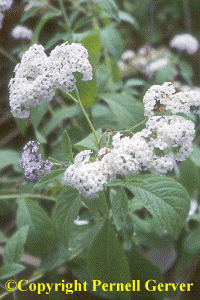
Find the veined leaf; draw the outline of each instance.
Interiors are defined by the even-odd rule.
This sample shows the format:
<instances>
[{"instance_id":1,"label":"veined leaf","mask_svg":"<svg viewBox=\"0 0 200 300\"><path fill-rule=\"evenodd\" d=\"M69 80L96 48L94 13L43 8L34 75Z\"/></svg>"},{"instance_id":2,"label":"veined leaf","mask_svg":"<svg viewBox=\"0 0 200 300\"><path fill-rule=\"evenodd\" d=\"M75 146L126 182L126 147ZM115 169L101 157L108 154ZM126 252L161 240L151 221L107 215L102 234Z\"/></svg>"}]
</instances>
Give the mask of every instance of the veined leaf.
<instances>
[{"instance_id":1,"label":"veined leaf","mask_svg":"<svg viewBox=\"0 0 200 300\"><path fill-rule=\"evenodd\" d=\"M109 16L117 20L118 22L119 18L119 10L117 6L117 5L114 0L92 0L97 6L98 7L104 11Z\"/></svg>"},{"instance_id":2,"label":"veined leaf","mask_svg":"<svg viewBox=\"0 0 200 300\"><path fill-rule=\"evenodd\" d=\"M105 196L103 192L99 192L99 197L92 199L88 199L84 198L82 199L83 201L89 209L90 210L93 212L99 212L99 211L105 215L108 211L108 207Z\"/></svg>"},{"instance_id":3,"label":"veined leaf","mask_svg":"<svg viewBox=\"0 0 200 300\"><path fill-rule=\"evenodd\" d=\"M0 268L0 280L6 279L16 275L25 269L26 268L22 265L20 264L11 264L4 266Z\"/></svg>"},{"instance_id":4,"label":"veined leaf","mask_svg":"<svg viewBox=\"0 0 200 300\"><path fill-rule=\"evenodd\" d=\"M101 30L101 38L103 47L111 54L117 59L120 59L123 49L123 42L121 37L119 33L111 23Z\"/></svg>"},{"instance_id":5,"label":"veined leaf","mask_svg":"<svg viewBox=\"0 0 200 300\"><path fill-rule=\"evenodd\" d=\"M128 211L128 199L126 194L124 188L121 187L113 197L111 198L112 200L111 205L112 203L112 213L114 222L117 230L120 230L122 227L126 219Z\"/></svg>"},{"instance_id":6,"label":"veined leaf","mask_svg":"<svg viewBox=\"0 0 200 300\"><path fill-rule=\"evenodd\" d=\"M57 201L54 209L53 216L53 221L59 237L63 244L67 247L68 247L69 240L71 232L72 227L76 218L81 207L81 196L78 191L77 189L67 186L63 191Z\"/></svg>"},{"instance_id":7,"label":"veined leaf","mask_svg":"<svg viewBox=\"0 0 200 300\"><path fill-rule=\"evenodd\" d=\"M118 282L125 284L131 282L129 266L121 246L117 238L112 224L110 220L106 220L103 226L97 234L88 252L87 261L88 269L92 279L101 281L101 283ZM126 300L130 299L130 292L117 292L118 298Z\"/></svg>"},{"instance_id":8,"label":"veined leaf","mask_svg":"<svg viewBox=\"0 0 200 300\"><path fill-rule=\"evenodd\" d=\"M153 215L154 221L157 226L163 230L167 230L176 240L184 224L187 217L190 205L190 201L189 196L185 188L173 179L166 177L159 177L151 175L145 177L145 184L141 181L136 182L132 183L126 183L126 187L141 201L146 209Z\"/></svg>"},{"instance_id":9,"label":"veined leaf","mask_svg":"<svg viewBox=\"0 0 200 300\"><path fill-rule=\"evenodd\" d=\"M12 264L13 263L18 263L24 251L24 244L25 244L29 228L29 226L24 226L20 228L19 228L15 234L9 239L4 250L3 257L4 265Z\"/></svg>"}]
</instances>

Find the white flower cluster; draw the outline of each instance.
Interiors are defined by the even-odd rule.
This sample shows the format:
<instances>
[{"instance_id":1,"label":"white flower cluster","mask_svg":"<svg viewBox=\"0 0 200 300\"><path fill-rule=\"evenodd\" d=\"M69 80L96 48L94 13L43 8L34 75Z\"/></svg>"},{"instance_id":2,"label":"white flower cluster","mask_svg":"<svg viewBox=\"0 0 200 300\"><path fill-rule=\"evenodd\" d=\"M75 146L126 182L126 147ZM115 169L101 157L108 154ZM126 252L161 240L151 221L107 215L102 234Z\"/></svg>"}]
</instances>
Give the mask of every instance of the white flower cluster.
<instances>
[{"instance_id":1,"label":"white flower cluster","mask_svg":"<svg viewBox=\"0 0 200 300\"><path fill-rule=\"evenodd\" d=\"M65 91L72 91L75 87L75 79L72 73L77 71L83 74L82 80L92 80L92 68L87 58L88 56L87 50L80 44L67 45L65 43L60 46L58 46L51 52L49 57L45 54L43 46L35 44L29 48L29 50L25 52L20 63L15 68L15 77L11 79L9 84L10 90L10 104L12 113L15 117L22 118L27 118L30 114L30 106L36 106L46 100L49 101L53 99L55 93L53 88L56 87L60 88Z\"/></svg>"},{"instance_id":2,"label":"white flower cluster","mask_svg":"<svg viewBox=\"0 0 200 300\"><path fill-rule=\"evenodd\" d=\"M200 92L193 90L187 92L183 92L175 93L175 89L173 85L169 82L166 82L162 85L155 85L150 88L146 93L143 100L145 109L145 116L146 116L150 117L154 115L154 110L158 110L162 111L162 107L163 108L167 110L169 109L173 114L179 113L177 112L183 113L187 115L189 115L191 106L200 106Z\"/></svg>"},{"instance_id":3,"label":"white flower cluster","mask_svg":"<svg viewBox=\"0 0 200 300\"><path fill-rule=\"evenodd\" d=\"M97 197L98 193L103 190L103 185L109 181L115 179L117 175L135 175L143 171L148 171L159 176L165 174L173 169L174 165L174 160L181 161L185 160L192 153L192 147L193 135L195 132L193 122L177 115L167 116L153 116L153 110L156 105L163 105L166 109L170 109L174 112L184 111L181 107L193 105L200 105L199 94L191 92L174 94L175 90L172 84L167 82L160 86L152 86L144 97L145 111L149 118L146 124L146 128L130 137L123 137L119 132L113 136L112 144L112 148L101 148L96 159L91 158L91 150L82 151L75 158L74 164L68 167L64 174L64 183L78 189L81 194L87 198L92 198ZM175 104L171 105L177 99L178 110L175 109ZM184 98L183 94L185 94L187 99Z\"/></svg>"},{"instance_id":4,"label":"white flower cluster","mask_svg":"<svg viewBox=\"0 0 200 300\"><path fill-rule=\"evenodd\" d=\"M181 35L176 35L170 42L170 47L181 51L185 51L189 54L193 54L196 53L199 47L199 45L198 41L195 37L190 34L179 34Z\"/></svg>"},{"instance_id":5,"label":"white flower cluster","mask_svg":"<svg viewBox=\"0 0 200 300\"><path fill-rule=\"evenodd\" d=\"M82 81L92 80L92 68L88 60L88 52L82 45L77 43L73 43L70 45L64 43L64 44L57 46L52 51L49 58L48 68L48 72L50 75L52 82L56 87L68 92L70 92L75 89L75 84L76 80L73 73L78 71L83 74Z\"/></svg>"},{"instance_id":6,"label":"white flower cluster","mask_svg":"<svg viewBox=\"0 0 200 300\"><path fill-rule=\"evenodd\" d=\"M53 99L55 93L52 87L52 84L49 77L47 73L47 69L48 59L44 51L44 48L40 45L34 45L29 48L23 56L20 64L15 67L15 77L11 79L9 84L10 90L10 104L12 113L14 117L23 118L29 117L30 113L30 106L35 106L40 104L45 100L49 101Z\"/></svg>"},{"instance_id":7,"label":"white flower cluster","mask_svg":"<svg viewBox=\"0 0 200 300\"><path fill-rule=\"evenodd\" d=\"M21 25L17 25L16 28L15 26L11 33L11 36L16 39L26 39L31 40L33 36L33 34L32 30L31 30L26 27Z\"/></svg>"},{"instance_id":8,"label":"white flower cluster","mask_svg":"<svg viewBox=\"0 0 200 300\"><path fill-rule=\"evenodd\" d=\"M11 6L13 2L12 0L0 0L0 29L2 28L2 24L4 16L3 13L4 11L9 9Z\"/></svg>"}]
</instances>

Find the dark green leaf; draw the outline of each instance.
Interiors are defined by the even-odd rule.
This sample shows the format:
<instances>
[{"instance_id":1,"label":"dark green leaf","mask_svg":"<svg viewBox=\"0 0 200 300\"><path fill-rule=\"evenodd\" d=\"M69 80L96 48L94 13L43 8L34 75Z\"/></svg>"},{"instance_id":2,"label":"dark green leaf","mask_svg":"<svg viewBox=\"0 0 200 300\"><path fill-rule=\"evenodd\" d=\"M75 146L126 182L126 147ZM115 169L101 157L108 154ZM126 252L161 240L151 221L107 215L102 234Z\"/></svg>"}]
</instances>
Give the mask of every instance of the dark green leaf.
<instances>
[{"instance_id":1,"label":"dark green leaf","mask_svg":"<svg viewBox=\"0 0 200 300\"><path fill-rule=\"evenodd\" d=\"M72 228L74 221L77 217L79 211L81 207L81 197L77 189L73 188L67 186L61 194L56 203L53 214L53 221L55 225L58 235L63 244L67 247L68 247L69 240Z\"/></svg>"},{"instance_id":2,"label":"dark green leaf","mask_svg":"<svg viewBox=\"0 0 200 300\"><path fill-rule=\"evenodd\" d=\"M0 150L0 169L1 169L9 165L13 165L16 171L22 171L22 168L20 166L20 161L21 157L19 153L19 152L12 150Z\"/></svg>"},{"instance_id":3,"label":"dark green leaf","mask_svg":"<svg viewBox=\"0 0 200 300\"><path fill-rule=\"evenodd\" d=\"M181 184L185 187L190 195L194 193L199 188L200 184L200 182L199 171L197 167L192 161L189 157L188 159L182 162L181 163L179 168L180 174L180 178L179 180Z\"/></svg>"},{"instance_id":4,"label":"dark green leaf","mask_svg":"<svg viewBox=\"0 0 200 300\"><path fill-rule=\"evenodd\" d=\"M73 157L72 148L71 142L68 134L66 130L64 130L62 137L62 151L66 159L70 159L69 158L73 161Z\"/></svg>"},{"instance_id":5,"label":"dark green leaf","mask_svg":"<svg viewBox=\"0 0 200 300\"><path fill-rule=\"evenodd\" d=\"M16 122L18 127L23 134L25 134L27 126L27 119L15 118L15 122Z\"/></svg>"},{"instance_id":6,"label":"dark green leaf","mask_svg":"<svg viewBox=\"0 0 200 300\"><path fill-rule=\"evenodd\" d=\"M103 215L107 214L108 210L108 207L107 202L105 196L103 192L100 192L99 195L99 197L92 199L88 199L84 198L82 199L83 201L89 209L90 210L93 212L98 212L100 211Z\"/></svg>"},{"instance_id":7,"label":"dark green leaf","mask_svg":"<svg viewBox=\"0 0 200 300\"><path fill-rule=\"evenodd\" d=\"M196 166L200 167L200 148L195 144L193 144L193 151L191 155L190 154L190 159L194 162Z\"/></svg>"},{"instance_id":8,"label":"dark green leaf","mask_svg":"<svg viewBox=\"0 0 200 300\"><path fill-rule=\"evenodd\" d=\"M157 226L163 230L167 230L174 238L177 238L184 224L187 217L190 205L190 200L187 192L184 187L174 180L170 178L166 177L159 177L151 175L145 177L145 184L141 181L136 182L132 183L127 183L126 186L143 204L146 209L153 215L154 221Z\"/></svg>"},{"instance_id":9,"label":"dark green leaf","mask_svg":"<svg viewBox=\"0 0 200 300\"><path fill-rule=\"evenodd\" d=\"M26 268L22 265L20 264L11 264L4 266L0 268L0 280L6 279L16 275L25 269Z\"/></svg>"},{"instance_id":10,"label":"dark green leaf","mask_svg":"<svg viewBox=\"0 0 200 300\"><path fill-rule=\"evenodd\" d=\"M114 0L92 0L94 4L95 4L107 14L112 18L113 18L117 20L119 20L119 11L117 6Z\"/></svg>"},{"instance_id":11,"label":"dark green leaf","mask_svg":"<svg viewBox=\"0 0 200 300\"><path fill-rule=\"evenodd\" d=\"M28 19L34 16L37 12L42 6L42 5L38 5L36 6L35 6L24 12L21 19L21 22L24 22ZM39 4L39 2L37 3Z\"/></svg>"},{"instance_id":12,"label":"dark green leaf","mask_svg":"<svg viewBox=\"0 0 200 300\"><path fill-rule=\"evenodd\" d=\"M122 227L126 219L128 210L128 199L126 194L124 188L121 187L117 192L112 198L112 213L114 222L117 230L120 230Z\"/></svg>"},{"instance_id":13,"label":"dark green leaf","mask_svg":"<svg viewBox=\"0 0 200 300\"><path fill-rule=\"evenodd\" d=\"M3 257L4 265L6 265L19 262L22 255L24 251L24 244L25 244L29 228L29 226L22 226L24 227L20 227L17 231L8 241L4 250Z\"/></svg>"},{"instance_id":14,"label":"dark green leaf","mask_svg":"<svg viewBox=\"0 0 200 300\"><path fill-rule=\"evenodd\" d=\"M106 220L103 226L97 234L88 252L87 259L87 263L89 272L93 280L99 280L103 283L119 282L125 284L131 282L129 266L126 259L123 251L119 242L117 238L112 224L110 220ZM117 292L117 297L120 297L120 299L130 299L130 292Z\"/></svg>"}]
</instances>

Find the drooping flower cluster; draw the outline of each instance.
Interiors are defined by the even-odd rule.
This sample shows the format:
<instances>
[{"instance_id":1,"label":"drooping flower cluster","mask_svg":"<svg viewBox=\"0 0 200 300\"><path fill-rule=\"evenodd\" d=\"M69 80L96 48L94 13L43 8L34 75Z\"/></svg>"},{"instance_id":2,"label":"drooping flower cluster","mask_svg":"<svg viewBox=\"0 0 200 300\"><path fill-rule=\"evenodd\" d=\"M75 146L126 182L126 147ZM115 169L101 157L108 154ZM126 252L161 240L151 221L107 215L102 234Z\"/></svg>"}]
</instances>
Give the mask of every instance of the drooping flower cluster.
<instances>
[{"instance_id":1,"label":"drooping flower cluster","mask_svg":"<svg viewBox=\"0 0 200 300\"><path fill-rule=\"evenodd\" d=\"M14 27L11 33L11 36L16 39L26 39L31 40L33 36L33 34L32 30L31 30L26 27L21 25L16 25L18 26Z\"/></svg>"},{"instance_id":2,"label":"drooping flower cluster","mask_svg":"<svg viewBox=\"0 0 200 300\"><path fill-rule=\"evenodd\" d=\"M173 114L175 114L179 112L184 114L189 115L191 106L200 106L200 92L194 91L192 90L188 92L183 92L175 93L175 89L173 85L169 82L165 82L163 85L159 86L160 85L155 85L150 88L146 93L143 100L145 109L145 116L146 116L150 117L154 115L155 110L160 110L161 112L163 108L167 110L169 109Z\"/></svg>"},{"instance_id":3,"label":"drooping flower cluster","mask_svg":"<svg viewBox=\"0 0 200 300\"><path fill-rule=\"evenodd\" d=\"M185 34L176 35L170 42L170 47L181 51L185 51L189 54L193 54L196 53L199 47L199 44L196 38L190 34L187 34L183 33Z\"/></svg>"},{"instance_id":4,"label":"drooping flower cluster","mask_svg":"<svg viewBox=\"0 0 200 300\"><path fill-rule=\"evenodd\" d=\"M25 53L22 58L21 63L16 65L15 70L15 77L11 79L9 84L10 90L10 101L11 111L14 116L20 118L25 118L29 117L30 113L30 106L35 106L41 103L46 100L48 101L52 100L55 94L49 77L47 73L47 69L48 59L44 51L43 46L39 45L33 45Z\"/></svg>"},{"instance_id":5,"label":"drooping flower cluster","mask_svg":"<svg viewBox=\"0 0 200 300\"><path fill-rule=\"evenodd\" d=\"M30 114L30 106L34 106L38 105L44 101L49 101L53 99L55 93L53 88L56 87L69 92L75 88L75 79L72 73L75 72L79 72L83 74L82 80L92 80L92 68L88 60L88 51L80 44L76 44L68 45L65 43L53 49L49 57L45 54L43 46L35 44L29 48L29 50L25 52L20 63L15 68L15 77L11 79L9 84L10 90L10 101L11 111L14 116L20 118L27 118Z\"/></svg>"},{"instance_id":6,"label":"drooping flower cluster","mask_svg":"<svg viewBox=\"0 0 200 300\"><path fill-rule=\"evenodd\" d=\"M65 91L70 92L75 89L75 84L76 80L73 74L75 72L79 72L83 74L82 80L86 81L92 79L92 68L88 60L88 52L82 45L77 43L73 43L70 45L64 43L64 44L57 46L52 51L49 58L48 68L48 72L52 81L53 85Z\"/></svg>"},{"instance_id":7,"label":"drooping flower cluster","mask_svg":"<svg viewBox=\"0 0 200 300\"><path fill-rule=\"evenodd\" d=\"M27 179L31 180L35 180L41 177L41 176L44 172L44 168L46 172L46 174L50 173L53 163L48 160L47 159L44 163L41 158L41 154L37 154L39 143L40 142L36 143L34 141L30 141L23 147L24 152L22 154L22 158L20 162L20 166L25 169L25 175Z\"/></svg>"},{"instance_id":8,"label":"drooping flower cluster","mask_svg":"<svg viewBox=\"0 0 200 300\"><path fill-rule=\"evenodd\" d=\"M2 28L2 24L3 20L4 17L3 12L9 9L11 6L13 2L12 0L0 0L0 29Z\"/></svg>"}]
</instances>

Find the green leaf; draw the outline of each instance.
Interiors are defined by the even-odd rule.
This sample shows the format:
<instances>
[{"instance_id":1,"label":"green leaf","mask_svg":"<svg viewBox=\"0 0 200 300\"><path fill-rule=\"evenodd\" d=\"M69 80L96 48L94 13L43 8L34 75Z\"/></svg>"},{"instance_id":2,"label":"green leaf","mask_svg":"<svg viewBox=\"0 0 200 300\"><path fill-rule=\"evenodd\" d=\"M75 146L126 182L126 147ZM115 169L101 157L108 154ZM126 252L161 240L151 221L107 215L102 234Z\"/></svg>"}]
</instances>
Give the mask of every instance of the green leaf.
<instances>
[{"instance_id":1,"label":"green leaf","mask_svg":"<svg viewBox=\"0 0 200 300\"><path fill-rule=\"evenodd\" d=\"M117 230L120 230L122 227L126 219L128 210L128 199L126 194L124 188L121 187L117 192L112 198L112 203L111 201L112 207L112 213L114 222Z\"/></svg>"},{"instance_id":2,"label":"green leaf","mask_svg":"<svg viewBox=\"0 0 200 300\"><path fill-rule=\"evenodd\" d=\"M67 186L63 191L59 197L56 203L53 213L53 221L59 237L63 244L67 247L68 247L71 231L74 224L74 221L77 217L79 211L81 207L81 197L77 189Z\"/></svg>"},{"instance_id":3,"label":"green leaf","mask_svg":"<svg viewBox=\"0 0 200 300\"><path fill-rule=\"evenodd\" d=\"M79 18L75 23L73 26L73 30L75 31L80 28L84 26L89 24L92 20L92 16L84 16L86 17Z\"/></svg>"},{"instance_id":4,"label":"green leaf","mask_svg":"<svg viewBox=\"0 0 200 300\"><path fill-rule=\"evenodd\" d=\"M37 12L42 6L42 5L38 5L36 6L35 6L24 12L21 19L21 22L24 22L28 19L34 16ZM39 4L39 2L37 3Z\"/></svg>"},{"instance_id":5,"label":"green leaf","mask_svg":"<svg viewBox=\"0 0 200 300\"><path fill-rule=\"evenodd\" d=\"M104 283L119 282L124 284L131 282L129 266L127 262L126 258L120 244L116 236L113 225L112 225L110 220L106 220L103 226L97 234L93 241L92 245L88 251L87 260L88 269L91 276L93 280L99 280L102 284ZM120 299L130 299L130 292L117 292L117 298L120 297Z\"/></svg>"},{"instance_id":6,"label":"green leaf","mask_svg":"<svg viewBox=\"0 0 200 300\"><path fill-rule=\"evenodd\" d=\"M44 186L48 185L47 184L52 182L58 179L58 178L62 173L63 175L66 169L62 168L60 168L60 169L52 171L48 174L47 174L40 178L40 180L36 183L34 187L36 188L39 187L46 185Z\"/></svg>"},{"instance_id":7,"label":"green leaf","mask_svg":"<svg viewBox=\"0 0 200 300\"><path fill-rule=\"evenodd\" d=\"M105 27L105 28L101 30L101 38L103 47L111 54L112 54L114 58L119 59L121 58L121 56L123 49L123 42L121 37L119 33L112 24L110 24Z\"/></svg>"},{"instance_id":8,"label":"green leaf","mask_svg":"<svg viewBox=\"0 0 200 300\"><path fill-rule=\"evenodd\" d=\"M54 11L50 11L52 12L48 12L44 15L42 17L38 23L34 31L33 39L32 40L32 44L38 44L39 42L39 37L43 27L47 21L48 21L53 18L58 17L63 13L60 11L56 12Z\"/></svg>"},{"instance_id":9,"label":"green leaf","mask_svg":"<svg viewBox=\"0 0 200 300\"><path fill-rule=\"evenodd\" d=\"M133 292L133 299L135 300L148 299L163 300L164 296L163 293L157 290L153 292L153 299L152 296L152 292L147 291L145 287L146 282L149 280L155 280L157 284L159 283L163 283L164 285L164 280L163 275L158 267L151 262L151 261L147 259L137 250L135 246L133 246L131 250L132 251L126 251L126 255L130 266L131 272L131 277L135 279L136 280L140 280L140 285L141 289L140 292ZM151 281L149 283L149 289L151 283L156 283Z\"/></svg>"},{"instance_id":10,"label":"green leaf","mask_svg":"<svg viewBox=\"0 0 200 300\"><path fill-rule=\"evenodd\" d=\"M27 237L27 241L26 246L30 251L36 255L41 255L46 252L48 247L53 244L56 240L55 230L52 222L48 215L40 205L36 202L30 199L26 199L22 197L16 200L18 205L17 214L17 225L19 229L24 226L29 225L29 233Z\"/></svg>"},{"instance_id":11,"label":"green leaf","mask_svg":"<svg viewBox=\"0 0 200 300\"><path fill-rule=\"evenodd\" d=\"M113 93L114 94L109 93L105 94L101 94L100 96L103 100L107 102L113 112L116 116L116 118L122 128L126 128L137 124L143 120L144 118L144 111L142 103L136 100L135 99L135 98L128 94L124 92L120 93L121 94Z\"/></svg>"},{"instance_id":12,"label":"green leaf","mask_svg":"<svg viewBox=\"0 0 200 300\"><path fill-rule=\"evenodd\" d=\"M12 150L0 150L0 169L1 169L9 165L13 165L16 171L22 171L21 167L20 166L20 161L21 157L19 153L19 152Z\"/></svg>"},{"instance_id":13,"label":"green leaf","mask_svg":"<svg viewBox=\"0 0 200 300\"><path fill-rule=\"evenodd\" d=\"M27 125L27 119L16 118L14 119L18 127L23 134L24 135L26 131Z\"/></svg>"},{"instance_id":14,"label":"green leaf","mask_svg":"<svg viewBox=\"0 0 200 300\"><path fill-rule=\"evenodd\" d=\"M155 225L163 230L167 230L176 240L184 224L187 217L190 205L190 200L187 192L184 187L174 180L170 178L166 177L159 177L150 175L145 177L145 184L141 181L130 183L132 182L126 183L126 187L142 202L144 206L152 215L154 219Z\"/></svg>"},{"instance_id":15,"label":"green leaf","mask_svg":"<svg viewBox=\"0 0 200 300\"><path fill-rule=\"evenodd\" d=\"M73 161L73 157L72 148L71 142L68 134L66 130L64 130L62 137L62 143L61 141L63 155L64 155L66 159L70 159L69 158Z\"/></svg>"},{"instance_id":16,"label":"green leaf","mask_svg":"<svg viewBox=\"0 0 200 300\"><path fill-rule=\"evenodd\" d=\"M200 167L200 148L195 144L193 144L193 151L191 155L190 154L190 159L194 162L196 166Z\"/></svg>"},{"instance_id":17,"label":"green leaf","mask_svg":"<svg viewBox=\"0 0 200 300\"><path fill-rule=\"evenodd\" d=\"M200 249L200 225L198 225L198 227L194 229L188 234L186 236L184 239L182 246L183 251L190 254L194 255L198 253L199 253Z\"/></svg>"},{"instance_id":18,"label":"green leaf","mask_svg":"<svg viewBox=\"0 0 200 300\"><path fill-rule=\"evenodd\" d=\"M91 107L94 103L97 92L96 79L95 73L93 73L93 77L92 80L84 81L82 81L82 74L76 72L76 74L74 74L77 81L76 84L78 90L82 105L86 107Z\"/></svg>"},{"instance_id":19,"label":"green leaf","mask_svg":"<svg viewBox=\"0 0 200 300\"><path fill-rule=\"evenodd\" d=\"M62 33L59 33L55 35L49 40L48 41L45 46L45 50L48 50L49 49L60 41L66 42L68 39L68 35L66 33L60 34Z\"/></svg>"},{"instance_id":20,"label":"green leaf","mask_svg":"<svg viewBox=\"0 0 200 300\"><path fill-rule=\"evenodd\" d=\"M74 148L78 150L78 151L89 150L91 150L89 149L96 151L94 152L98 152L99 151L99 147L98 146L95 138L93 133L92 133L89 135L84 139L74 145ZM102 129L98 129L96 132L96 134L98 138L99 139L100 139L102 131L100 130Z\"/></svg>"},{"instance_id":21,"label":"green leaf","mask_svg":"<svg viewBox=\"0 0 200 300\"><path fill-rule=\"evenodd\" d=\"M180 72L182 76L187 82L188 84L192 85L192 82L193 70L191 66L188 62L184 61L180 61L179 66L180 68Z\"/></svg>"},{"instance_id":22,"label":"green leaf","mask_svg":"<svg viewBox=\"0 0 200 300\"><path fill-rule=\"evenodd\" d=\"M24 227L20 227L17 231L8 241L4 250L3 257L4 265L6 265L19 262L22 255L24 251L24 244L25 244L29 228L29 226L22 226Z\"/></svg>"},{"instance_id":23,"label":"green leaf","mask_svg":"<svg viewBox=\"0 0 200 300\"><path fill-rule=\"evenodd\" d=\"M86 37L81 40L81 44L88 50L89 58L89 60L92 66L93 70L97 68L100 59L101 53L101 40L100 31L95 30L95 31L90 33L92 34Z\"/></svg>"},{"instance_id":24,"label":"green leaf","mask_svg":"<svg viewBox=\"0 0 200 300\"><path fill-rule=\"evenodd\" d=\"M180 174L180 178L179 180L181 184L185 187L190 195L194 193L198 189L200 185L200 181L199 172L198 168L190 158L188 158L188 159L182 162L181 163L179 167Z\"/></svg>"},{"instance_id":25,"label":"green leaf","mask_svg":"<svg viewBox=\"0 0 200 300\"><path fill-rule=\"evenodd\" d=\"M37 129L45 114L48 110L49 102L47 101L45 101L39 105L35 107L31 107L31 120L33 124L35 130L37 130Z\"/></svg>"},{"instance_id":26,"label":"green leaf","mask_svg":"<svg viewBox=\"0 0 200 300\"><path fill-rule=\"evenodd\" d=\"M128 79L125 84L127 87L140 86L144 86L145 83L144 80L138 79L134 78L136 79Z\"/></svg>"},{"instance_id":27,"label":"green leaf","mask_svg":"<svg viewBox=\"0 0 200 300\"><path fill-rule=\"evenodd\" d=\"M46 136L52 131L64 120L68 118L71 118L77 115L80 111L80 109L76 106L70 106L68 107L56 110L53 115L53 116L49 122L47 124L42 131L42 133Z\"/></svg>"},{"instance_id":28,"label":"green leaf","mask_svg":"<svg viewBox=\"0 0 200 300\"><path fill-rule=\"evenodd\" d=\"M99 212L99 211L104 215L108 213L108 207L107 202L105 196L103 192L99 192L99 197L92 199L88 199L84 198L82 199L83 201L89 209L90 210L93 212Z\"/></svg>"},{"instance_id":29,"label":"green leaf","mask_svg":"<svg viewBox=\"0 0 200 300\"><path fill-rule=\"evenodd\" d=\"M139 26L136 20L133 16L128 13L123 11L119 11L119 19L126 22L131 23L129 24L133 25L134 28L138 30L139 28Z\"/></svg>"},{"instance_id":30,"label":"green leaf","mask_svg":"<svg viewBox=\"0 0 200 300\"><path fill-rule=\"evenodd\" d=\"M8 239L4 233L0 230L0 243L4 243L7 242Z\"/></svg>"},{"instance_id":31,"label":"green leaf","mask_svg":"<svg viewBox=\"0 0 200 300\"><path fill-rule=\"evenodd\" d=\"M25 269L26 268L22 265L20 264L11 264L4 266L0 268L0 280L6 279L16 275Z\"/></svg>"},{"instance_id":32,"label":"green leaf","mask_svg":"<svg viewBox=\"0 0 200 300\"><path fill-rule=\"evenodd\" d=\"M116 19L118 22L119 18L119 11L117 6L114 0L92 0L94 4L95 4L107 14L112 18Z\"/></svg>"}]
</instances>

